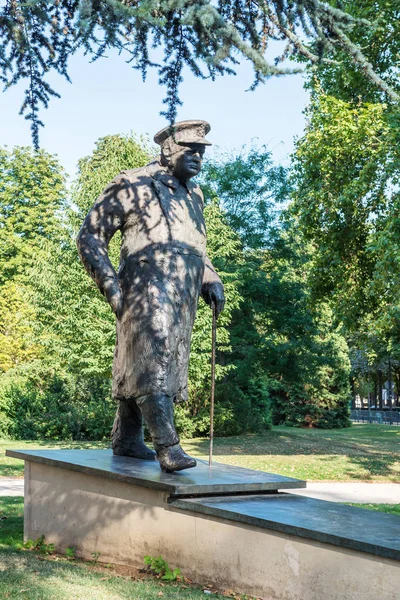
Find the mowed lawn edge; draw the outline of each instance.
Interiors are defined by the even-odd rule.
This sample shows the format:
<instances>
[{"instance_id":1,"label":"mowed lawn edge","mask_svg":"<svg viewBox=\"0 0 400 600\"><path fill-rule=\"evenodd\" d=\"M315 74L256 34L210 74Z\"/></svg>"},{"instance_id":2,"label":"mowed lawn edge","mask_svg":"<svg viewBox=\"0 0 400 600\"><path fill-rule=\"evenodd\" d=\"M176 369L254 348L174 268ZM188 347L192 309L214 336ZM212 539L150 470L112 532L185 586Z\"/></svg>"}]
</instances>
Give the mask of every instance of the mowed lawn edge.
<instances>
[{"instance_id":1,"label":"mowed lawn edge","mask_svg":"<svg viewBox=\"0 0 400 600\"><path fill-rule=\"evenodd\" d=\"M400 427L362 424L340 430L300 429L282 426L274 427L261 435L249 435L214 439L214 461L312 481L343 481L381 483L400 482ZM99 442L86 442L30 441L0 440L0 477L23 476L23 462L5 456L5 448L16 449L77 448L106 448L110 446L109 441ZM207 459L209 443L204 437L182 441L182 445L188 453L201 459Z\"/></svg>"}]
</instances>

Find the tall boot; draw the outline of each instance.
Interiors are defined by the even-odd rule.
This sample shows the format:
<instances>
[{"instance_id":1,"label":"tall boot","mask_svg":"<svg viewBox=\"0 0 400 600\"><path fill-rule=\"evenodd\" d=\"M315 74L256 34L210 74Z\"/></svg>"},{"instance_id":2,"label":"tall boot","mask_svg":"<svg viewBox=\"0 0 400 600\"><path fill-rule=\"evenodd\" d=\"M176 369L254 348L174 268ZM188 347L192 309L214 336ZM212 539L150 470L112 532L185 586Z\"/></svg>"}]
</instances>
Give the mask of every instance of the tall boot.
<instances>
[{"instance_id":1,"label":"tall boot","mask_svg":"<svg viewBox=\"0 0 400 600\"><path fill-rule=\"evenodd\" d=\"M156 453L145 445L144 440L142 420L142 414L134 399L124 399L119 401L112 431L112 447L114 455L127 456L145 460L156 460Z\"/></svg>"},{"instance_id":2,"label":"tall boot","mask_svg":"<svg viewBox=\"0 0 400 600\"><path fill-rule=\"evenodd\" d=\"M137 403L140 408L144 419L149 429L160 465L161 470L165 472L172 472L194 467L197 465L196 460L186 454L182 449L179 443L179 438L175 429L173 415L173 401L172 397L161 394L153 394L136 399Z\"/></svg>"}]
</instances>

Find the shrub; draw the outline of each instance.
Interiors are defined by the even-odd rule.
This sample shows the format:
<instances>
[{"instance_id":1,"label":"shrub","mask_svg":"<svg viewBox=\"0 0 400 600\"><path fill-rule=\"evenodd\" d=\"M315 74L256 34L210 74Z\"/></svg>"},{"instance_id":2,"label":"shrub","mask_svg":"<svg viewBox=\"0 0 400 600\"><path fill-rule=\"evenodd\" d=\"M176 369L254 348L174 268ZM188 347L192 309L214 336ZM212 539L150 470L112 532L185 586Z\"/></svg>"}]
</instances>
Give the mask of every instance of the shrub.
<instances>
[{"instance_id":1,"label":"shrub","mask_svg":"<svg viewBox=\"0 0 400 600\"><path fill-rule=\"evenodd\" d=\"M217 382L216 389L214 420L214 431L216 435L221 436L239 435L243 433L259 433L271 427L270 400L268 385L262 379L250 379L246 385L242 387L235 379L233 374L229 374L222 382ZM190 406L178 405L175 409L175 421L178 432L185 437L205 436L209 434L210 426L209 405L202 408L194 415L190 415Z\"/></svg>"},{"instance_id":2,"label":"shrub","mask_svg":"<svg viewBox=\"0 0 400 600\"><path fill-rule=\"evenodd\" d=\"M9 371L2 379L0 386L0 427L4 436L18 439L91 440L104 439L110 435L115 409L114 403L110 395L110 383L108 379L92 378L77 379L71 374L44 369L42 365L33 363L22 368Z\"/></svg>"}]
</instances>

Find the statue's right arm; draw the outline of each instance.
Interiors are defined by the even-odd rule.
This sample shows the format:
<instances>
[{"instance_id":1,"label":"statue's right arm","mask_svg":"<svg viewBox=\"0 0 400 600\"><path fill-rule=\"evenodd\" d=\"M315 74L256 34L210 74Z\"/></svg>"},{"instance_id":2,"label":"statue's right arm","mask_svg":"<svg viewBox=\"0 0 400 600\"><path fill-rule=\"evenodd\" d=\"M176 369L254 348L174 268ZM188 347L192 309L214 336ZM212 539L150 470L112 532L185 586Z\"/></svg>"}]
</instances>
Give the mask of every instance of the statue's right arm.
<instances>
[{"instance_id":1,"label":"statue's right arm","mask_svg":"<svg viewBox=\"0 0 400 600\"><path fill-rule=\"evenodd\" d=\"M77 237L77 246L80 257L86 269L95 282L101 292L107 299L117 317L121 315L122 305L122 293L118 281L117 275L108 255L108 245L115 232L123 227L125 220L125 213L123 203L124 180L119 176L103 192L87 215Z\"/></svg>"}]
</instances>

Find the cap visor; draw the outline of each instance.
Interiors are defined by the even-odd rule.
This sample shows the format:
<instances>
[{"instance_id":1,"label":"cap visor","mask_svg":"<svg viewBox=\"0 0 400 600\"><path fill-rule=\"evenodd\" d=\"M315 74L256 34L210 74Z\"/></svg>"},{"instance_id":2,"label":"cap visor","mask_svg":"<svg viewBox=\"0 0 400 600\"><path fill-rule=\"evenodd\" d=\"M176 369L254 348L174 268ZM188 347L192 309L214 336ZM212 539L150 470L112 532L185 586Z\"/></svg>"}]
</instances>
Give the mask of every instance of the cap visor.
<instances>
[{"instance_id":1,"label":"cap visor","mask_svg":"<svg viewBox=\"0 0 400 600\"><path fill-rule=\"evenodd\" d=\"M196 144L210 146L213 144L206 139L204 138L194 138L196 139L192 139L189 141L177 141L178 146L179 145L188 146L194 144Z\"/></svg>"}]
</instances>

